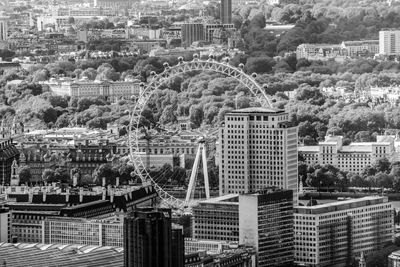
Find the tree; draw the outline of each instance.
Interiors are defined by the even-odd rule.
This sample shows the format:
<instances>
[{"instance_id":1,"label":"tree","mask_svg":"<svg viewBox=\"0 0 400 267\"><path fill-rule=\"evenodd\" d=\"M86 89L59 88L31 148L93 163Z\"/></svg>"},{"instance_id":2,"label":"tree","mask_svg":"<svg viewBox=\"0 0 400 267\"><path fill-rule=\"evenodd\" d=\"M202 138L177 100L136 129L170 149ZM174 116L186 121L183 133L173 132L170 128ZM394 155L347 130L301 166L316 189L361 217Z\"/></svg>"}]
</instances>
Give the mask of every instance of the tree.
<instances>
[{"instance_id":1,"label":"tree","mask_svg":"<svg viewBox=\"0 0 400 267\"><path fill-rule=\"evenodd\" d=\"M80 185L83 186L87 186L93 184L93 179L91 175L87 174L83 176L80 181Z\"/></svg>"},{"instance_id":2,"label":"tree","mask_svg":"<svg viewBox=\"0 0 400 267\"><path fill-rule=\"evenodd\" d=\"M245 68L248 73L266 73L271 72L274 65L275 65L275 61L272 58L265 56L261 57L252 57L248 58Z\"/></svg>"},{"instance_id":3,"label":"tree","mask_svg":"<svg viewBox=\"0 0 400 267\"><path fill-rule=\"evenodd\" d=\"M191 122L197 129L202 124L203 118L203 110L201 105L194 105L190 107L189 112L189 117Z\"/></svg>"},{"instance_id":4,"label":"tree","mask_svg":"<svg viewBox=\"0 0 400 267\"><path fill-rule=\"evenodd\" d=\"M46 183L50 183L55 181L55 171L51 169L45 169L42 174L42 180Z\"/></svg>"},{"instance_id":5,"label":"tree","mask_svg":"<svg viewBox=\"0 0 400 267\"><path fill-rule=\"evenodd\" d=\"M379 159L375 167L378 172L389 173L391 170L391 165L390 161L386 158L381 158L383 159Z\"/></svg>"},{"instance_id":6,"label":"tree","mask_svg":"<svg viewBox=\"0 0 400 267\"><path fill-rule=\"evenodd\" d=\"M102 164L97 168L95 172L97 177L97 182L98 184L102 184L103 177L104 178L106 179L106 184L114 184L115 182L116 173L114 173L113 169L111 165L112 164Z\"/></svg>"},{"instance_id":7,"label":"tree","mask_svg":"<svg viewBox=\"0 0 400 267\"><path fill-rule=\"evenodd\" d=\"M95 80L97 75L97 71L93 68L88 68L84 70L81 74L82 79L84 77L85 77L90 80Z\"/></svg>"},{"instance_id":8,"label":"tree","mask_svg":"<svg viewBox=\"0 0 400 267\"><path fill-rule=\"evenodd\" d=\"M31 172L29 166L23 166L18 169L19 174L20 184L24 184L26 185L30 183L32 178Z\"/></svg>"},{"instance_id":9,"label":"tree","mask_svg":"<svg viewBox=\"0 0 400 267\"><path fill-rule=\"evenodd\" d=\"M57 112L53 107L49 107L43 111L43 121L46 123L52 122L56 122L58 118L57 117Z\"/></svg>"},{"instance_id":10,"label":"tree","mask_svg":"<svg viewBox=\"0 0 400 267\"><path fill-rule=\"evenodd\" d=\"M57 182L66 183L70 181L70 174L69 174L67 169L59 168L58 167L55 171L54 176L54 181Z\"/></svg>"}]
</instances>

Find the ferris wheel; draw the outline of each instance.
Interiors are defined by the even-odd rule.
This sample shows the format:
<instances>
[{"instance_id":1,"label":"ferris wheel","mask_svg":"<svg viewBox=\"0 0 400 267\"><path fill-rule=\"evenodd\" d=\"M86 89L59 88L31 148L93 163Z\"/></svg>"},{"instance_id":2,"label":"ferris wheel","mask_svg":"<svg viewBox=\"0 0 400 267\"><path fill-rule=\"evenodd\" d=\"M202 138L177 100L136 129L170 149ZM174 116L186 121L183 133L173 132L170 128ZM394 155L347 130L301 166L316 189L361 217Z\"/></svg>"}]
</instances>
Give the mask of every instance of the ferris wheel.
<instances>
[{"instance_id":1,"label":"ferris wheel","mask_svg":"<svg viewBox=\"0 0 400 267\"><path fill-rule=\"evenodd\" d=\"M159 74L152 72L150 74L150 79L147 84L143 83L140 84L141 90L133 109L131 112L131 116L128 135L128 142L130 155L130 159L134 166L136 175L140 178L142 182L149 182L152 184L162 200L167 206L183 211L187 209L190 204L187 198L184 201L173 196L164 189L150 173L139 152L140 126L140 121L142 112L145 108L148 101L155 91L171 79L179 75L195 71L206 71L218 73L234 78L241 84L248 89L263 107L273 108L266 94L266 86L260 86L255 80L257 74L248 75L243 70L245 65L239 64L238 68L229 64L229 58L225 58L220 62L215 60L211 54L207 60L201 60L196 53L191 61L184 61L182 57L178 57L178 64L172 67L167 63L163 63L164 71Z\"/></svg>"}]
</instances>

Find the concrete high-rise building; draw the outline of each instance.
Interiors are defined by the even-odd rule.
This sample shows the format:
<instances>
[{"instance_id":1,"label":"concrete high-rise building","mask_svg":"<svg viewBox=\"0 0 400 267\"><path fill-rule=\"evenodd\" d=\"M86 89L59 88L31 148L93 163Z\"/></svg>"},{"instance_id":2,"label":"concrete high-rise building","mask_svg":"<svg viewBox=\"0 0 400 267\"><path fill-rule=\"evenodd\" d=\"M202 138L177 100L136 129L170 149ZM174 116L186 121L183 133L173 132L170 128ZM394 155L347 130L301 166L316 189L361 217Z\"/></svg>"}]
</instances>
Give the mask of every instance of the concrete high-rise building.
<instances>
[{"instance_id":1,"label":"concrete high-rise building","mask_svg":"<svg viewBox=\"0 0 400 267\"><path fill-rule=\"evenodd\" d=\"M350 266L354 258L359 258L363 252L367 258L369 253L382 249L385 244L393 241L394 235L394 213L393 208L387 197L373 196L312 206L299 206L295 207L294 220L295 263L304 266Z\"/></svg>"},{"instance_id":2,"label":"concrete high-rise building","mask_svg":"<svg viewBox=\"0 0 400 267\"><path fill-rule=\"evenodd\" d=\"M175 267L184 267L185 265L185 245L183 232L183 228L182 226L174 225L173 223L172 227L171 236L171 248L172 266Z\"/></svg>"},{"instance_id":3,"label":"concrete high-rise building","mask_svg":"<svg viewBox=\"0 0 400 267\"><path fill-rule=\"evenodd\" d=\"M193 207L193 237L200 240L204 240L223 241L236 244L254 247L257 253L258 262L258 266L280 266L293 264L294 260L293 213L293 194L292 190L282 190L274 188L268 188L259 192L241 195L235 194L226 195L200 202L198 206Z\"/></svg>"},{"instance_id":4,"label":"concrete high-rise building","mask_svg":"<svg viewBox=\"0 0 400 267\"><path fill-rule=\"evenodd\" d=\"M266 189L258 193L239 195L239 244L253 247L257 250L258 266L290 266L294 261L294 235L293 228L294 224L293 215L293 194L292 190L280 190Z\"/></svg>"},{"instance_id":5,"label":"concrete high-rise building","mask_svg":"<svg viewBox=\"0 0 400 267\"><path fill-rule=\"evenodd\" d=\"M220 17L222 24L231 24L232 22L232 0L221 0L220 5Z\"/></svg>"},{"instance_id":6,"label":"concrete high-rise building","mask_svg":"<svg viewBox=\"0 0 400 267\"><path fill-rule=\"evenodd\" d=\"M379 54L387 56L395 55L399 55L400 53L400 29L384 29L379 32Z\"/></svg>"},{"instance_id":7,"label":"concrete high-rise building","mask_svg":"<svg viewBox=\"0 0 400 267\"><path fill-rule=\"evenodd\" d=\"M124 267L170 267L181 266L184 253L183 236L176 232L183 229L172 230L171 219L171 209L140 208L135 210L124 218ZM173 248L179 251L172 251Z\"/></svg>"},{"instance_id":8,"label":"concrete high-rise building","mask_svg":"<svg viewBox=\"0 0 400 267\"><path fill-rule=\"evenodd\" d=\"M267 187L275 187L283 189L289 189L293 191L294 201L294 205L297 205L298 177L298 153L297 148L298 138L297 127L291 127L288 123L288 114L282 110L277 110L262 108L247 108L229 112L225 116L225 123L220 130L218 152L219 150L219 191L220 195L235 193L247 193L259 191Z\"/></svg>"},{"instance_id":9,"label":"concrete high-rise building","mask_svg":"<svg viewBox=\"0 0 400 267\"><path fill-rule=\"evenodd\" d=\"M7 21L10 19L7 17L0 17L0 42L2 42L3 40L3 42L7 40L7 39L8 33L7 35L8 30Z\"/></svg>"},{"instance_id":10,"label":"concrete high-rise building","mask_svg":"<svg viewBox=\"0 0 400 267\"><path fill-rule=\"evenodd\" d=\"M182 43L186 46L190 46L193 42L205 40L205 28L203 24L201 23L185 23L181 25L181 35Z\"/></svg>"}]
</instances>

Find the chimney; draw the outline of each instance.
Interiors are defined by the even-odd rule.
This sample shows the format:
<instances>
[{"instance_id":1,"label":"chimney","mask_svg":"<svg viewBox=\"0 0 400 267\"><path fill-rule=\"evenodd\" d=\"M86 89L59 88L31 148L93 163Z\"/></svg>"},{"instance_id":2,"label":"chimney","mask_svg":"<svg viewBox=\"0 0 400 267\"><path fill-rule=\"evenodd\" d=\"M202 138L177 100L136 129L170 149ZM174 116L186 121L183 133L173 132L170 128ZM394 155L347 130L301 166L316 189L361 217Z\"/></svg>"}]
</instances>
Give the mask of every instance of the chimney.
<instances>
[{"instance_id":1,"label":"chimney","mask_svg":"<svg viewBox=\"0 0 400 267\"><path fill-rule=\"evenodd\" d=\"M29 198L28 202L32 203L33 201L33 191L31 188L28 193L29 194Z\"/></svg>"},{"instance_id":2,"label":"chimney","mask_svg":"<svg viewBox=\"0 0 400 267\"><path fill-rule=\"evenodd\" d=\"M111 189L110 200L111 203L115 202L114 201L114 192L115 194L114 189Z\"/></svg>"},{"instance_id":3,"label":"chimney","mask_svg":"<svg viewBox=\"0 0 400 267\"><path fill-rule=\"evenodd\" d=\"M106 188L103 187L102 194L102 200L106 200Z\"/></svg>"},{"instance_id":4,"label":"chimney","mask_svg":"<svg viewBox=\"0 0 400 267\"><path fill-rule=\"evenodd\" d=\"M79 193L79 202L82 203L83 201L83 190L84 189L80 188Z\"/></svg>"},{"instance_id":5,"label":"chimney","mask_svg":"<svg viewBox=\"0 0 400 267\"><path fill-rule=\"evenodd\" d=\"M69 188L67 188L66 191L66 203L68 203L69 202L70 192Z\"/></svg>"},{"instance_id":6,"label":"chimney","mask_svg":"<svg viewBox=\"0 0 400 267\"><path fill-rule=\"evenodd\" d=\"M120 178L118 177L116 177L116 187L119 187L120 183Z\"/></svg>"}]
</instances>

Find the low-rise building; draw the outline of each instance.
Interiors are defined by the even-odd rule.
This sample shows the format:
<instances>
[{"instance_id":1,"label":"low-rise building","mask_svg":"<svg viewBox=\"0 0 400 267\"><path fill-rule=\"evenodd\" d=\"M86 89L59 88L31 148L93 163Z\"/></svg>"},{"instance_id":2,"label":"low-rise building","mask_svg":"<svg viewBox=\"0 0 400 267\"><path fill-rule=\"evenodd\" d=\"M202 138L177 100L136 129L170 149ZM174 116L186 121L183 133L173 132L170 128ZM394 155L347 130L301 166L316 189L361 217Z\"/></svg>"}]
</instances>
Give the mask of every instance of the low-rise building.
<instances>
[{"instance_id":1,"label":"low-rise building","mask_svg":"<svg viewBox=\"0 0 400 267\"><path fill-rule=\"evenodd\" d=\"M49 244L53 243L58 244L76 244L87 245L104 246L123 247L123 224L121 220L90 220L83 218L50 217L49 217L42 221L42 234L43 232L41 243L45 243Z\"/></svg>"},{"instance_id":2,"label":"low-rise building","mask_svg":"<svg viewBox=\"0 0 400 267\"><path fill-rule=\"evenodd\" d=\"M51 79L43 83L45 85L49 87L50 91L57 95L65 95L75 97L97 97L101 96L112 101L114 100L126 98L130 99L130 97L134 95L137 96L140 94L140 83L138 80L130 81L90 81L86 79L78 80L59 80Z\"/></svg>"},{"instance_id":3,"label":"low-rise building","mask_svg":"<svg viewBox=\"0 0 400 267\"><path fill-rule=\"evenodd\" d=\"M395 136L377 136L377 142L354 142L346 146L343 146L343 136L326 136L325 141L319 142L318 146L299 146L298 149L299 153L308 165L317 164L323 165L330 164L342 170L356 173L360 173L368 166L375 164L378 160L386 158L390 161L396 160L395 145Z\"/></svg>"},{"instance_id":4,"label":"low-rise building","mask_svg":"<svg viewBox=\"0 0 400 267\"><path fill-rule=\"evenodd\" d=\"M386 243L393 241L394 235L394 215L393 208L387 197L370 196L362 198L347 200L312 206L299 206L295 208L294 219L295 263L304 266L350 266L354 258L360 257L363 252L367 257L369 253L382 249Z\"/></svg>"},{"instance_id":5,"label":"low-rise building","mask_svg":"<svg viewBox=\"0 0 400 267\"><path fill-rule=\"evenodd\" d=\"M298 59L305 58L303 59L314 60L323 60L334 59L341 56L341 45L339 44L302 44L297 47L296 52L296 58Z\"/></svg>"},{"instance_id":6,"label":"low-rise building","mask_svg":"<svg viewBox=\"0 0 400 267\"><path fill-rule=\"evenodd\" d=\"M4 193L6 202L5 207L9 208L11 221L10 225L11 233L11 238L17 242L24 242L41 243L45 234L44 230L49 231L53 230L43 227L43 221L50 217L69 218L82 218L88 220L104 220L110 217L114 217L121 212L129 211L142 206L154 206L158 197L153 187L149 185L144 187L104 188L98 187L85 191L81 189L79 191L70 189L62 193L60 188L52 187L51 186L30 188L23 186L1 187L0 192ZM101 233L103 239L99 242L112 244L114 242L115 247L120 240L116 237L112 236L121 229L114 225L108 228ZM54 224L61 228L63 220ZM96 225L89 223L93 229L98 229ZM74 237L76 241L80 237ZM2 220L1 213L0 220ZM69 242L65 240L62 242Z\"/></svg>"},{"instance_id":7,"label":"low-rise building","mask_svg":"<svg viewBox=\"0 0 400 267\"><path fill-rule=\"evenodd\" d=\"M205 251L206 253L210 253L214 254L221 253L225 250L227 250L233 247L237 247L238 245L237 243L233 243L224 241L208 240L202 240L191 238L185 238L185 254L195 253L201 251Z\"/></svg>"},{"instance_id":8,"label":"low-rise building","mask_svg":"<svg viewBox=\"0 0 400 267\"><path fill-rule=\"evenodd\" d=\"M379 53L379 40L363 40L359 41L343 41L341 45L342 51L342 53L346 56L352 57L369 56L374 56L374 55Z\"/></svg>"},{"instance_id":9,"label":"low-rise building","mask_svg":"<svg viewBox=\"0 0 400 267\"><path fill-rule=\"evenodd\" d=\"M400 265L400 250L398 251L392 252L388 257L388 267L399 267Z\"/></svg>"},{"instance_id":10,"label":"low-rise building","mask_svg":"<svg viewBox=\"0 0 400 267\"><path fill-rule=\"evenodd\" d=\"M389 103L393 106L398 106L398 105L400 101L400 86L395 85L395 86L380 87L376 86L371 86L370 89L369 95L372 100L376 102L382 102Z\"/></svg>"},{"instance_id":11,"label":"low-rise building","mask_svg":"<svg viewBox=\"0 0 400 267\"><path fill-rule=\"evenodd\" d=\"M238 194L229 194L227 195L218 197L200 202L198 206L193 207L192 227L193 231L192 237L196 239L215 240L219 240L231 242L239 242L239 198Z\"/></svg>"}]
</instances>

